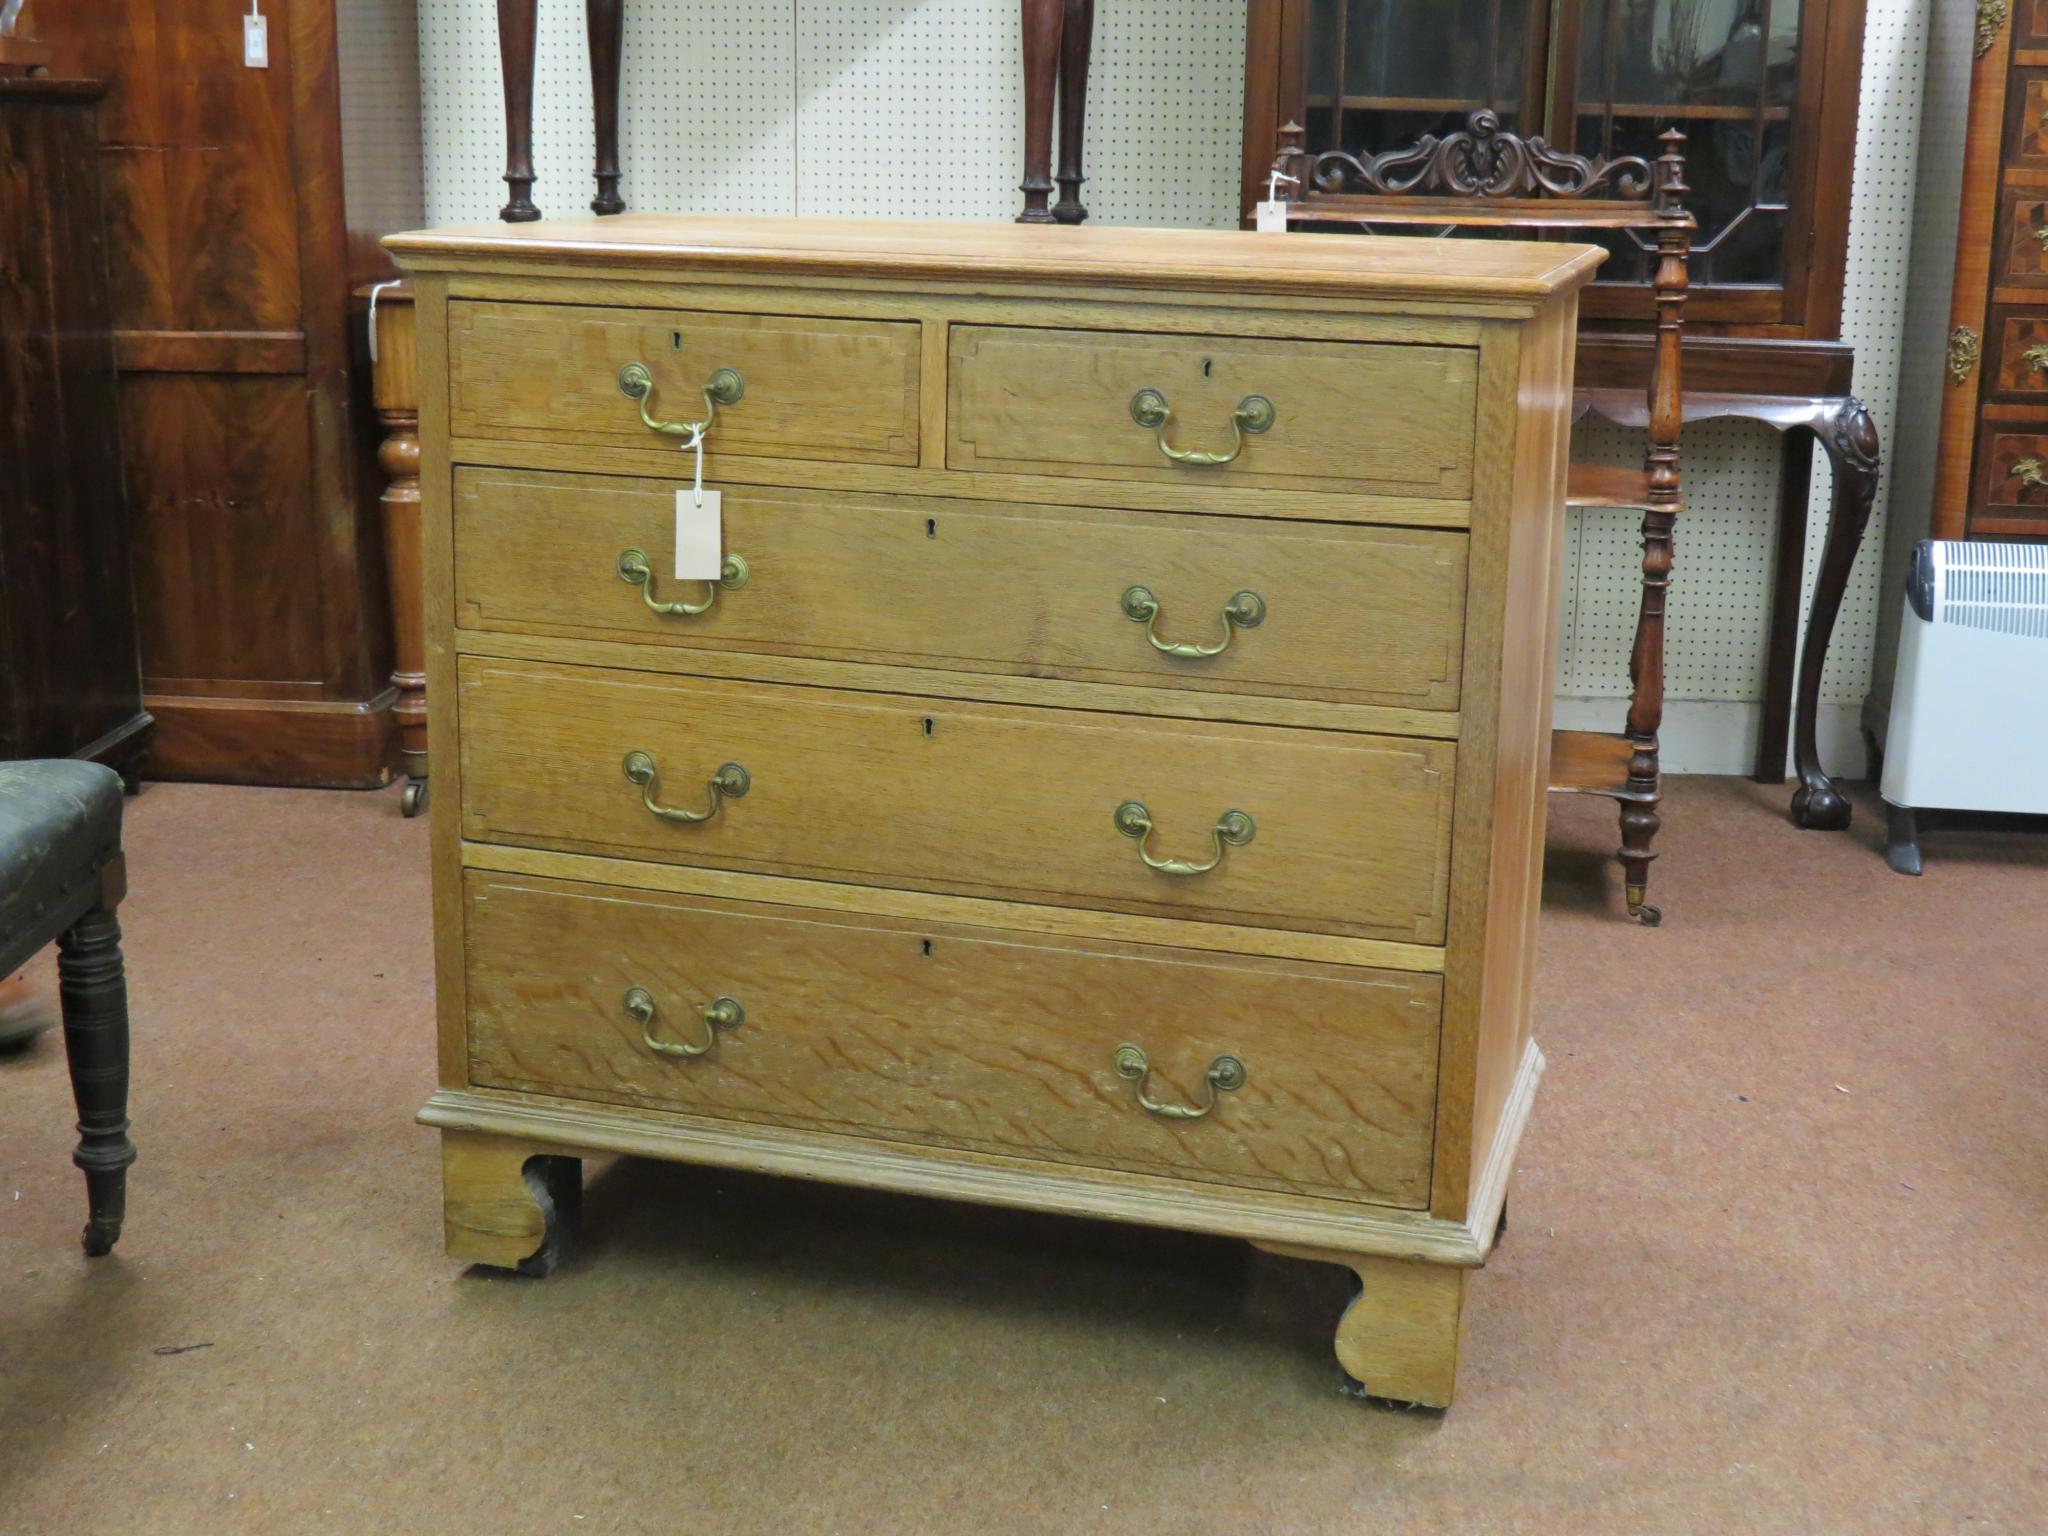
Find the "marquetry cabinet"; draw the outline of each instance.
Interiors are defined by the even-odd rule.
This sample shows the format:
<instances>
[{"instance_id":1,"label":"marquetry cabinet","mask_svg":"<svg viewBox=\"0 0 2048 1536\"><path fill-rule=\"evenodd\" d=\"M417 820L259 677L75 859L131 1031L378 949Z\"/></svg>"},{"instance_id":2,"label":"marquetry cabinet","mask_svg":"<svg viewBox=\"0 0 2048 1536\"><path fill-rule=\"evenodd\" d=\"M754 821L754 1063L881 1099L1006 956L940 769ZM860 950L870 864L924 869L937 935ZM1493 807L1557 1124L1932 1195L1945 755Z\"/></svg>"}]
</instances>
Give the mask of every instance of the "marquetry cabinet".
<instances>
[{"instance_id":1,"label":"marquetry cabinet","mask_svg":"<svg viewBox=\"0 0 2048 1536\"><path fill-rule=\"evenodd\" d=\"M421 1115L442 1133L447 1250L459 1259L545 1272L574 1224L580 1153L622 1152L1228 1235L1356 1271L1363 1288L1337 1327L1337 1357L1370 1394L1439 1405L1451 1399L1467 1271L1488 1258L1543 1058L1529 1037L1576 304L1602 253L1574 244L1369 242L1330 237L637 216L398 236L417 289L441 1085ZM723 498L716 538L677 573L700 489Z\"/></svg>"},{"instance_id":2,"label":"marquetry cabinet","mask_svg":"<svg viewBox=\"0 0 2048 1536\"><path fill-rule=\"evenodd\" d=\"M1876 653L1862 720L1875 754L1885 737L1907 569L1919 539L2048 540L2048 0L2015 0L2011 5L1941 8L1930 18L1900 385L1901 397L1927 407L1902 414L1894 450Z\"/></svg>"},{"instance_id":3,"label":"marquetry cabinet","mask_svg":"<svg viewBox=\"0 0 2048 1536\"><path fill-rule=\"evenodd\" d=\"M38 10L55 69L105 80L99 159L106 199L123 451L131 506L144 695L159 728L147 768L153 777L370 787L388 781L397 763L391 643L363 312L351 288L397 274L377 239L423 219L416 10L412 0L266 0L268 63L245 61L243 19L252 7L220 0L99 0Z\"/></svg>"}]
</instances>

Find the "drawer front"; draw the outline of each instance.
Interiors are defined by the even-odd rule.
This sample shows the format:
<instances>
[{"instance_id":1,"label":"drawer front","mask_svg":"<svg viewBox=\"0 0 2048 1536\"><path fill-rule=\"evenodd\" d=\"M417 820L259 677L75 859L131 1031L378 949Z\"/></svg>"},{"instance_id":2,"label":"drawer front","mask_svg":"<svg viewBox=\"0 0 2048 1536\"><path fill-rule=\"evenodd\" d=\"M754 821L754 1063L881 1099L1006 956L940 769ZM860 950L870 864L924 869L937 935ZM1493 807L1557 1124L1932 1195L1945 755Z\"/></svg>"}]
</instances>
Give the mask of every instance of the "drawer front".
<instances>
[{"instance_id":1,"label":"drawer front","mask_svg":"<svg viewBox=\"0 0 2048 1536\"><path fill-rule=\"evenodd\" d=\"M1457 707L1467 540L1462 534L1098 511L727 486L723 504L726 549L745 558L746 579L699 614L653 612L644 585L620 579L621 554L635 548L646 554L655 599L701 605L713 592L706 584L673 582L675 486L672 482L465 468L456 473L457 622L468 629L536 629L595 637L1144 685L1295 696L1428 709ZM1253 594L1255 626L1228 624L1223 613L1243 591ZM1228 641L1214 656L1169 656L1159 646L1212 646ZM1136 586L1153 595L1149 606L1125 595Z\"/></svg>"},{"instance_id":2,"label":"drawer front","mask_svg":"<svg viewBox=\"0 0 2048 1536\"><path fill-rule=\"evenodd\" d=\"M1980 425L1978 444L1978 494L1972 510L1972 523L1985 518L1996 524L1996 531L2033 537L2032 523L2038 519L2042 535L2048 535L2048 420L2037 424L1986 421Z\"/></svg>"},{"instance_id":3,"label":"drawer front","mask_svg":"<svg viewBox=\"0 0 2048 1536\"><path fill-rule=\"evenodd\" d=\"M2022 189L2002 193L2001 228L1995 282L2001 285L2034 288L2048 287L2048 196L2036 190Z\"/></svg>"},{"instance_id":4,"label":"drawer front","mask_svg":"<svg viewBox=\"0 0 2048 1536\"><path fill-rule=\"evenodd\" d=\"M659 421L694 422L704 418L706 385L722 367L738 371L744 391L736 403L721 405L705 445L710 461L722 455L913 465L918 459L919 325L907 322L457 301L449 307L450 405L452 434L645 449L675 447L683 439L654 432L641 421L641 406L620 391L619 372L634 361L647 367L653 385L645 407Z\"/></svg>"},{"instance_id":5,"label":"drawer front","mask_svg":"<svg viewBox=\"0 0 2048 1536\"><path fill-rule=\"evenodd\" d=\"M476 1084L757 1123L827 1130L1251 1187L1304 1191L1414 1209L1427 1201L1441 990L1437 977L1084 942L658 894L471 872L466 887L470 1077ZM1195 1106L1208 1091L1205 1073L1221 1055L1243 1063L1244 1080L1197 1120L1148 1113L1112 1060L1125 1043L1139 1045L1152 1074L1141 1086L1156 1104ZM699 1010L723 997L739 1005L738 1022L713 1032ZM696 1058L654 1051L649 1040L713 1047ZM625 1006L632 988L647 994L639 1017Z\"/></svg>"},{"instance_id":6,"label":"drawer front","mask_svg":"<svg viewBox=\"0 0 2048 1536\"><path fill-rule=\"evenodd\" d=\"M1987 394L1997 399L2018 403L2048 399L2048 311L1994 306L1989 330L1993 351L1986 365Z\"/></svg>"},{"instance_id":7,"label":"drawer front","mask_svg":"<svg viewBox=\"0 0 2048 1536\"><path fill-rule=\"evenodd\" d=\"M954 326L952 331L948 463L953 469L1461 500L1471 496L1476 414L1476 350L1452 347ZM1227 453L1240 405L1255 396L1272 403L1270 428L1241 434L1241 450L1226 464L1174 463L1163 451ZM1161 428L1141 424L1133 412L1134 398L1149 389L1163 399L1169 417Z\"/></svg>"},{"instance_id":8,"label":"drawer front","mask_svg":"<svg viewBox=\"0 0 2048 1536\"><path fill-rule=\"evenodd\" d=\"M1433 944L1443 942L1454 747L1447 743L698 679L464 657L458 667L466 837L700 865ZM1158 859L1219 860L1207 873L1177 876L1146 867L1144 854ZM1144 806L1154 827L1148 839L1125 834L1116 815L1127 802ZM746 772L745 794L713 796L709 782L729 762ZM652 760L652 785L629 781L625 760L636 751ZM694 823L662 818L647 807L653 804L710 816ZM1225 814L1249 816L1251 839Z\"/></svg>"}]
</instances>

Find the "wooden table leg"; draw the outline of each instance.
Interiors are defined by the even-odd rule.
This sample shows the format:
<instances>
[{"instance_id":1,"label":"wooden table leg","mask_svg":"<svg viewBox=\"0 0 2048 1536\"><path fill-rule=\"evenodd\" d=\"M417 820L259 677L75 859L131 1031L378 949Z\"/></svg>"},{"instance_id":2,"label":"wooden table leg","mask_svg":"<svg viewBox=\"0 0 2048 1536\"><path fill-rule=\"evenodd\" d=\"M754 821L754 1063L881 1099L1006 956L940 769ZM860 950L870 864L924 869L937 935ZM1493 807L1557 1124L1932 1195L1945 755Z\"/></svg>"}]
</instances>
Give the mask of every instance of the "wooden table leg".
<instances>
[{"instance_id":1,"label":"wooden table leg","mask_svg":"<svg viewBox=\"0 0 2048 1536\"><path fill-rule=\"evenodd\" d=\"M1057 80L1065 0L1022 0L1022 32L1025 91L1025 175L1020 189L1025 193L1025 207L1016 222L1054 223L1047 201L1055 186L1051 177L1053 103Z\"/></svg>"},{"instance_id":2,"label":"wooden table leg","mask_svg":"<svg viewBox=\"0 0 2048 1536\"><path fill-rule=\"evenodd\" d=\"M398 695L393 711L400 733L401 756L408 778L401 803L402 813L411 818L423 808L427 795L428 773L419 431L419 397L414 294L409 280L390 285L379 285L370 309L373 340L372 402L386 435L378 450L378 464L387 481L380 495L385 540L395 664L391 679Z\"/></svg>"},{"instance_id":3,"label":"wooden table leg","mask_svg":"<svg viewBox=\"0 0 2048 1536\"><path fill-rule=\"evenodd\" d=\"M1829 527L1799 670L1794 745L1795 768L1800 782L1791 802L1791 818L1804 829L1841 830L1850 826L1851 804L1821 769L1816 738L1816 719L1825 660L1847 583L1874 505L1880 470L1880 444L1874 421L1859 400L1847 396L1830 402L1810 428L1832 462L1833 490Z\"/></svg>"},{"instance_id":4,"label":"wooden table leg","mask_svg":"<svg viewBox=\"0 0 2048 1536\"><path fill-rule=\"evenodd\" d=\"M1079 225L1088 214L1079 197L1079 189L1085 179L1082 172L1086 95L1094 26L1094 0L1064 0L1057 87L1060 128L1057 181L1061 192L1052 212L1056 222Z\"/></svg>"},{"instance_id":5,"label":"wooden table leg","mask_svg":"<svg viewBox=\"0 0 2048 1536\"><path fill-rule=\"evenodd\" d=\"M618 136L623 29L623 0L586 0L586 22L592 71L597 191L590 205L596 215L622 214L626 206L618 190L620 175Z\"/></svg>"},{"instance_id":6,"label":"wooden table leg","mask_svg":"<svg viewBox=\"0 0 2048 1536\"><path fill-rule=\"evenodd\" d=\"M1811 494L1812 437L1805 431L1786 431L1783 436L1778 520L1765 669L1765 688L1753 781L1762 784L1783 784L1789 751L1799 640L1799 620L1806 541L1806 516Z\"/></svg>"},{"instance_id":7,"label":"wooden table leg","mask_svg":"<svg viewBox=\"0 0 2048 1536\"><path fill-rule=\"evenodd\" d=\"M538 221L542 214L530 198L534 177L532 158L533 78L537 35L536 28L537 0L498 0L497 11L507 130L507 166L504 178L510 188L510 197L499 217L508 222Z\"/></svg>"}]
</instances>

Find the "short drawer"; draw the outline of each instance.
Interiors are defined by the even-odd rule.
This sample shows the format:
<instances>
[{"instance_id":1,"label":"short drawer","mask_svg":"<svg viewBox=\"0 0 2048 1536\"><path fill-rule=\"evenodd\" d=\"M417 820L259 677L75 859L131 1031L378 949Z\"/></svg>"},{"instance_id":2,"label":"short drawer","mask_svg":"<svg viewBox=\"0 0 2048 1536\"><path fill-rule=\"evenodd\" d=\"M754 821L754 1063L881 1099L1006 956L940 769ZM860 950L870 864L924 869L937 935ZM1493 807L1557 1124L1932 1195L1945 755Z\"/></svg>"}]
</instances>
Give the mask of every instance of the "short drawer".
<instances>
[{"instance_id":1,"label":"short drawer","mask_svg":"<svg viewBox=\"0 0 2048 1536\"><path fill-rule=\"evenodd\" d=\"M1454 750L1450 743L1307 730L1224 725L463 657L458 667L465 837L698 865L1433 944L1443 940ZM1146 865L1146 857L1214 867L1179 876ZM694 822L662 817L651 805L698 817Z\"/></svg>"},{"instance_id":2,"label":"short drawer","mask_svg":"<svg viewBox=\"0 0 2048 1536\"><path fill-rule=\"evenodd\" d=\"M791 316L459 301L449 306L450 421L454 436L673 450L682 439L654 431L642 421L642 407L657 420L688 423L705 419L705 388L722 368L737 373L741 392L736 402L721 405L706 441L707 454L912 465L918 458L920 328L916 323ZM634 362L645 366L652 385L644 403L621 392L620 372Z\"/></svg>"},{"instance_id":3,"label":"short drawer","mask_svg":"<svg viewBox=\"0 0 2048 1536\"><path fill-rule=\"evenodd\" d=\"M516 630L1115 683L1279 695L1435 710L1457 707L1467 539L1455 533L841 494L733 485L723 495L726 550L744 561L744 583L727 589L673 580L675 485L671 482L488 469L459 469L455 483L457 622L467 630ZM701 613L656 612L650 601L704 607Z\"/></svg>"},{"instance_id":4,"label":"short drawer","mask_svg":"<svg viewBox=\"0 0 2048 1536\"><path fill-rule=\"evenodd\" d=\"M1226 337L954 326L950 342L948 464L953 469L1286 490L1464 500L1471 496L1475 436L1477 352L1468 348L1426 345L1310 342ZM1176 462L1167 451L1235 456L1223 463ZM1270 423L1260 430L1261 401L1270 407Z\"/></svg>"},{"instance_id":5,"label":"short drawer","mask_svg":"<svg viewBox=\"0 0 2048 1536\"><path fill-rule=\"evenodd\" d=\"M466 879L468 1048L474 1085L786 1126L1414 1208L1427 1202L1442 983L1430 976L1102 943L676 896L473 872ZM1125 1044L1143 1051L1148 1077L1120 1075L1116 1055ZM1207 1076L1220 1058L1241 1066L1242 1083L1217 1091ZM1198 1118L1175 1118L1142 1107L1140 1091L1157 1106L1214 1107Z\"/></svg>"},{"instance_id":6,"label":"short drawer","mask_svg":"<svg viewBox=\"0 0 2048 1536\"><path fill-rule=\"evenodd\" d=\"M2048 309L1993 305L1987 335L1987 355L1984 362L1985 394L1991 398L2018 403L2037 403L2048 398Z\"/></svg>"}]
</instances>

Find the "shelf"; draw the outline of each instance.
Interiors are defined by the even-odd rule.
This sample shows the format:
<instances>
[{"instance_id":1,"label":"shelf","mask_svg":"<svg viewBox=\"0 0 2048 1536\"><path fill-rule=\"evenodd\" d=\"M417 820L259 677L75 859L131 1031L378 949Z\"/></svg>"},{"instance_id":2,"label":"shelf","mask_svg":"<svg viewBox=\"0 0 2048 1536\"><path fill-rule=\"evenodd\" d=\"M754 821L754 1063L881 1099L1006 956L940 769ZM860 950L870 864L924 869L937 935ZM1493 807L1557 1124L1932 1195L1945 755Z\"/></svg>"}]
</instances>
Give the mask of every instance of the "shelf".
<instances>
[{"instance_id":1,"label":"shelf","mask_svg":"<svg viewBox=\"0 0 2048 1536\"><path fill-rule=\"evenodd\" d=\"M1573 463L1568 466L1566 504L1575 507L1651 510L1653 505L1649 498L1649 471L1639 467L1598 465ZM1683 511L1683 496L1670 510Z\"/></svg>"},{"instance_id":2,"label":"shelf","mask_svg":"<svg viewBox=\"0 0 2048 1536\"><path fill-rule=\"evenodd\" d=\"M1760 109L1753 104L1615 103L1581 103L1577 115L1583 120L1598 121L1608 116L1660 120L1763 120L1769 122L1789 121L1793 109L1774 105ZM1326 93L1305 96L1305 106L1312 108L1339 106L1346 111L1431 112L1467 112L1490 109L1510 117L1520 110L1515 107L1500 107L1469 98L1345 94L1340 100Z\"/></svg>"},{"instance_id":3,"label":"shelf","mask_svg":"<svg viewBox=\"0 0 2048 1536\"><path fill-rule=\"evenodd\" d=\"M1628 789L1628 768L1635 746L1621 734L1557 729L1552 733L1550 787L1553 793L1589 793L1627 801L1655 801L1658 794Z\"/></svg>"}]
</instances>

